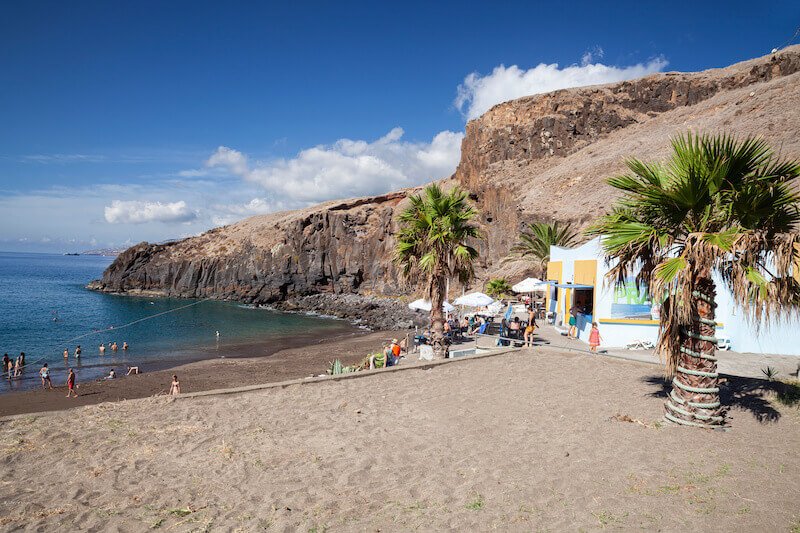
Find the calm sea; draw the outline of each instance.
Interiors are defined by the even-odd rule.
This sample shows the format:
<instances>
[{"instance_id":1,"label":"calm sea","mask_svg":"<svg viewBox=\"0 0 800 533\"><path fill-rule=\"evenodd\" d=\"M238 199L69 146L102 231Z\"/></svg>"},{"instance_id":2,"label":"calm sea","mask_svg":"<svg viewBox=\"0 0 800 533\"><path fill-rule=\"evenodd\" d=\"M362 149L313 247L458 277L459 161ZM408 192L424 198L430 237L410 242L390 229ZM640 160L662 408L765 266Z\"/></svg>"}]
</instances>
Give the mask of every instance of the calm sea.
<instances>
[{"instance_id":1,"label":"calm sea","mask_svg":"<svg viewBox=\"0 0 800 533\"><path fill-rule=\"evenodd\" d=\"M38 371L44 361L53 369L54 380L61 384L65 366L62 352L66 348L70 351L69 366L75 368L79 380L87 381L106 375L111 368L124 375L126 364L137 364L145 370L153 370L196 360L224 356L243 344L263 342L284 346L299 338L333 336L354 330L352 326L342 321L312 316L284 313L227 302L129 297L102 294L84 289L88 281L98 278L113 259L99 256L73 256L0 252L0 352L16 358L21 350L26 353L27 368L22 379L0 379L0 392L24 389L39 385ZM120 349L115 354L108 348L102 357L99 352L99 344L117 341ZM78 361L73 356L77 344L82 347L82 355ZM131 346L127 352L121 351L123 341Z\"/></svg>"}]
</instances>

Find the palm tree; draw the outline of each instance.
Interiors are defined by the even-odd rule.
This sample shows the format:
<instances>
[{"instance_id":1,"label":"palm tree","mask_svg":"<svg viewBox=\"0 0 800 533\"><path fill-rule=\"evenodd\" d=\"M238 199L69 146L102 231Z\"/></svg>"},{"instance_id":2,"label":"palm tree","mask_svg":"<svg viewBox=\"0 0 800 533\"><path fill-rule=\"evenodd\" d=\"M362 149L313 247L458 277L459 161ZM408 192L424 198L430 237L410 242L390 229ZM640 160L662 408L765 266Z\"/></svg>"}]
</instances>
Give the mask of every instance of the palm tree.
<instances>
[{"instance_id":1,"label":"palm tree","mask_svg":"<svg viewBox=\"0 0 800 533\"><path fill-rule=\"evenodd\" d=\"M426 187L423 195L414 195L409 198L410 204L399 216L400 228L397 235L396 260L401 266L404 275L407 279L421 275L427 297L431 299L431 341L435 358L446 358L447 348L444 342L444 328L443 307L447 280L456 278L464 285L474 277L474 262L478 255L477 250L468 244L468 240L482 238L478 227L472 223L478 212L468 203L468 194L456 186L446 194L436 183Z\"/></svg>"},{"instance_id":2,"label":"palm tree","mask_svg":"<svg viewBox=\"0 0 800 533\"><path fill-rule=\"evenodd\" d=\"M549 260L550 246L554 245L564 247L570 247L577 242L578 235L570 223L561 224L557 220L551 223L545 222L535 222L527 225L527 230L521 233L519 242L510 250L524 257L529 256L538 261L541 273L544 273L546 264Z\"/></svg>"},{"instance_id":3,"label":"palm tree","mask_svg":"<svg viewBox=\"0 0 800 533\"><path fill-rule=\"evenodd\" d=\"M646 163L632 158L626 162L630 173L609 179L608 183L624 193L614 208L590 229L591 234L603 236L602 245L607 260L617 262L608 275L618 286L634 276L639 288L648 290L653 302L663 302L657 351L666 361L666 374L672 378L672 389L665 404L667 420L685 425L705 427L725 424L725 411L720 405L715 336L716 278L731 293L735 303L755 325L768 321L773 315L796 311L800 302L800 285L797 281L800 240L796 226L800 218L800 199L791 181L800 175L800 161L780 160L765 142L757 138L737 139L727 135L713 136L688 134L671 140L673 153L666 163Z\"/></svg>"},{"instance_id":4,"label":"palm tree","mask_svg":"<svg viewBox=\"0 0 800 533\"><path fill-rule=\"evenodd\" d=\"M508 294L512 291L511 286L506 278L496 278L489 280L486 286L486 294L496 298L500 298Z\"/></svg>"}]
</instances>

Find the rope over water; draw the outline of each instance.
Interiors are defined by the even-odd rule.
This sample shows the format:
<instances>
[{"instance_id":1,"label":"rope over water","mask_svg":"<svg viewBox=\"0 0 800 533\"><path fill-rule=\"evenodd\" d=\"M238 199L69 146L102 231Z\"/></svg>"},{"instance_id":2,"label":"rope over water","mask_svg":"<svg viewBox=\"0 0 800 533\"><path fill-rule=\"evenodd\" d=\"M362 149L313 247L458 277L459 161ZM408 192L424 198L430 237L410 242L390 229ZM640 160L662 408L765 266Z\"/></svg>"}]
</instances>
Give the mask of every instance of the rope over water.
<instances>
[{"instance_id":1,"label":"rope over water","mask_svg":"<svg viewBox=\"0 0 800 533\"><path fill-rule=\"evenodd\" d=\"M207 298L192 303L142 318L133 321L119 326L112 326L103 330L92 331L92 332L80 335L71 339L64 341L63 344L68 344L85 337L126 328L135 324L139 323L167 314L191 307L210 300L212 298Z\"/></svg>"}]
</instances>

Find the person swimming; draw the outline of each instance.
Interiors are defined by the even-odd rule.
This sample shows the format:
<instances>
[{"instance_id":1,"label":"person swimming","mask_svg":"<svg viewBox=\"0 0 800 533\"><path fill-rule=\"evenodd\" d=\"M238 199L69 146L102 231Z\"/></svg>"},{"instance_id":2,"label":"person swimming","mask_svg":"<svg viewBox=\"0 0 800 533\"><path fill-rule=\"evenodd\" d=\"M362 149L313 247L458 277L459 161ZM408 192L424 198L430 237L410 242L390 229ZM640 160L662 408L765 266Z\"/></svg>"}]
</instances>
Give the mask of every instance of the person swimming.
<instances>
[{"instance_id":1,"label":"person swimming","mask_svg":"<svg viewBox=\"0 0 800 533\"><path fill-rule=\"evenodd\" d=\"M102 355L104 354L106 349L104 344L101 343L99 346L99 351L100 355Z\"/></svg>"},{"instance_id":2,"label":"person swimming","mask_svg":"<svg viewBox=\"0 0 800 533\"><path fill-rule=\"evenodd\" d=\"M125 341L123 344L122 349L125 350L123 351L128 350L129 346L127 342Z\"/></svg>"}]
</instances>

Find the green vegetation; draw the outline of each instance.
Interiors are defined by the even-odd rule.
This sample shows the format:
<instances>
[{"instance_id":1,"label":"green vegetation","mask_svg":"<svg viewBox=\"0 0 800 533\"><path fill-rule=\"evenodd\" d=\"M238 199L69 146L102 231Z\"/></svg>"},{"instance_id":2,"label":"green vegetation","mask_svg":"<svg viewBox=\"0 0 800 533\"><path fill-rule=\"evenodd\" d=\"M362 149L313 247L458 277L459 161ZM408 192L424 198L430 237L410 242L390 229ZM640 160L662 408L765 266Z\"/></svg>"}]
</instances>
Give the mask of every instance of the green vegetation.
<instances>
[{"instance_id":1,"label":"green vegetation","mask_svg":"<svg viewBox=\"0 0 800 533\"><path fill-rule=\"evenodd\" d=\"M794 229L800 221L800 199L791 182L800 175L800 162L780 160L763 140L755 138L740 140L726 135L710 136L687 134L672 140L672 156L664 163L647 163L632 158L626 162L630 173L608 180L623 195L616 205L590 229L589 235L603 235L602 246L607 260L616 262L607 276L619 286L631 278L655 300L661 302L661 333L656 349L667 362L667 371L685 386L701 390L695 393L675 385L666 403L669 419L682 424L707 426L725 423L720 411L714 337L714 301L717 287L711 276L716 273L741 309L757 323L800 304L800 285L792 274L799 259L800 235Z\"/></svg>"},{"instance_id":2,"label":"green vegetation","mask_svg":"<svg viewBox=\"0 0 800 533\"><path fill-rule=\"evenodd\" d=\"M778 373L776 369L773 367L768 366L762 369L761 368L762 373L766 376L769 381L773 381L775 377Z\"/></svg>"},{"instance_id":3,"label":"green vegetation","mask_svg":"<svg viewBox=\"0 0 800 533\"><path fill-rule=\"evenodd\" d=\"M776 397L778 402L789 407L800 405L800 381L796 380L785 380L780 383Z\"/></svg>"},{"instance_id":4,"label":"green vegetation","mask_svg":"<svg viewBox=\"0 0 800 533\"><path fill-rule=\"evenodd\" d=\"M426 187L423 194L409 197L410 205L401 212L398 219L400 226L397 236L396 259L406 279L418 279L422 282L426 296L431 300L431 342L435 358L446 358L447 348L444 342L444 327L443 307L447 280L456 278L464 285L474 277L474 263L479 253L469 242L483 237L473 221L478 213L469 203L467 193L457 186L446 193L436 184Z\"/></svg>"},{"instance_id":5,"label":"green vegetation","mask_svg":"<svg viewBox=\"0 0 800 533\"><path fill-rule=\"evenodd\" d=\"M511 286L506 278L496 278L489 280L486 286L486 294L495 298L501 298L506 296L512 292Z\"/></svg>"},{"instance_id":6,"label":"green vegetation","mask_svg":"<svg viewBox=\"0 0 800 533\"><path fill-rule=\"evenodd\" d=\"M546 222L536 222L528 224L525 230L521 234L518 242L511 251L523 257L532 258L537 262L542 275L544 275L550 252L550 246L570 247L575 245L578 241L578 234L569 223L562 224L556 221L550 223Z\"/></svg>"},{"instance_id":7,"label":"green vegetation","mask_svg":"<svg viewBox=\"0 0 800 533\"><path fill-rule=\"evenodd\" d=\"M480 510L484 508L485 502L481 494L477 494L474 500L467 504L466 508L470 510L476 511Z\"/></svg>"}]
</instances>

